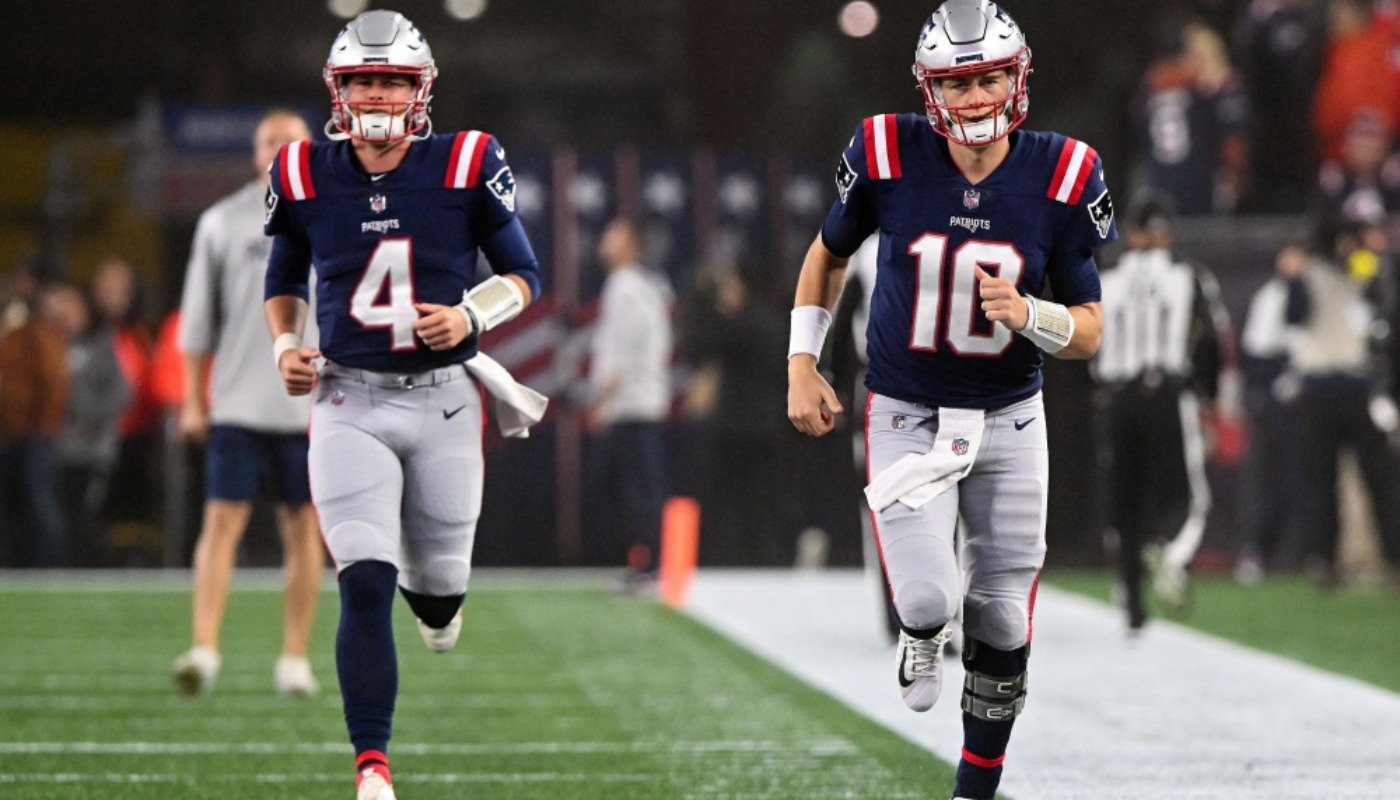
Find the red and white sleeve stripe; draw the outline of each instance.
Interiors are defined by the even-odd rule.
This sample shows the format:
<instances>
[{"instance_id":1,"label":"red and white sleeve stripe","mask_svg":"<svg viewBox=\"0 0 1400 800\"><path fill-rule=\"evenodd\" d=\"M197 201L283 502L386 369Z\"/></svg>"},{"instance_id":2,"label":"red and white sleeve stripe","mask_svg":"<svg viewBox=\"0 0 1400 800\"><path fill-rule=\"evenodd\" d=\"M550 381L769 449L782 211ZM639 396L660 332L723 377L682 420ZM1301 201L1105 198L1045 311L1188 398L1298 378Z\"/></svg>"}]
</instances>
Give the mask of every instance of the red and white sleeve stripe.
<instances>
[{"instance_id":1,"label":"red and white sleeve stripe","mask_svg":"<svg viewBox=\"0 0 1400 800\"><path fill-rule=\"evenodd\" d=\"M284 198L295 200L315 199L316 194L312 180L309 161L311 141L303 140L285 145L281 152L279 162L279 176Z\"/></svg>"},{"instance_id":2,"label":"red and white sleeve stripe","mask_svg":"<svg viewBox=\"0 0 1400 800\"><path fill-rule=\"evenodd\" d=\"M889 179L902 177L898 145L897 118L892 114L884 114L864 119L864 139L866 155L867 173L870 179Z\"/></svg>"},{"instance_id":3,"label":"red and white sleeve stripe","mask_svg":"<svg viewBox=\"0 0 1400 800\"><path fill-rule=\"evenodd\" d=\"M445 180L445 186L449 188L474 188L478 182L481 163L490 135L480 131L472 130L458 133L454 142Z\"/></svg>"},{"instance_id":4,"label":"red and white sleeve stripe","mask_svg":"<svg viewBox=\"0 0 1400 800\"><path fill-rule=\"evenodd\" d=\"M1076 206L1079 201L1093 168L1097 155L1095 150L1083 142L1068 137L1061 152L1047 195L1050 199Z\"/></svg>"}]
</instances>

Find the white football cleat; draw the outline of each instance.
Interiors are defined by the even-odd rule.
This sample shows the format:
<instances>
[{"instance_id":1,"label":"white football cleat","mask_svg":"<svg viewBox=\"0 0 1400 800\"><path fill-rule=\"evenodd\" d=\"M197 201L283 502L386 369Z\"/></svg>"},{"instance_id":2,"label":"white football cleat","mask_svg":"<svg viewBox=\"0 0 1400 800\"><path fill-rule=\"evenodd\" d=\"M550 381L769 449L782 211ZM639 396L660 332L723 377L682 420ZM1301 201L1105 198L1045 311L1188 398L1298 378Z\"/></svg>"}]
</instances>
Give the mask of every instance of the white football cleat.
<instances>
[{"instance_id":1,"label":"white football cleat","mask_svg":"<svg viewBox=\"0 0 1400 800\"><path fill-rule=\"evenodd\" d=\"M176 658L172 667L172 675L180 692L187 695L194 695L206 693L214 686L221 668L221 658L218 652L207 646L195 646Z\"/></svg>"},{"instance_id":2,"label":"white football cleat","mask_svg":"<svg viewBox=\"0 0 1400 800\"><path fill-rule=\"evenodd\" d=\"M391 784L380 772L368 768L362 771L357 782L357 791L356 800L397 800Z\"/></svg>"},{"instance_id":3,"label":"white football cleat","mask_svg":"<svg viewBox=\"0 0 1400 800\"><path fill-rule=\"evenodd\" d=\"M307 657L288 654L282 654L276 663L275 672L275 682L278 692L284 696L297 697L314 697L319 691L319 685L314 676Z\"/></svg>"},{"instance_id":4,"label":"white football cleat","mask_svg":"<svg viewBox=\"0 0 1400 800\"><path fill-rule=\"evenodd\" d=\"M463 615L460 609L448 625L440 629L428 627L421 619L417 621L419 630L424 642L429 649L438 652L446 652L454 647L460 635Z\"/></svg>"},{"instance_id":5,"label":"white football cleat","mask_svg":"<svg viewBox=\"0 0 1400 800\"><path fill-rule=\"evenodd\" d=\"M929 639L918 639L901 630L896 653L897 675L904 701L912 710L920 712L929 710L937 701L941 693L943 648L952 634L946 627Z\"/></svg>"}]
</instances>

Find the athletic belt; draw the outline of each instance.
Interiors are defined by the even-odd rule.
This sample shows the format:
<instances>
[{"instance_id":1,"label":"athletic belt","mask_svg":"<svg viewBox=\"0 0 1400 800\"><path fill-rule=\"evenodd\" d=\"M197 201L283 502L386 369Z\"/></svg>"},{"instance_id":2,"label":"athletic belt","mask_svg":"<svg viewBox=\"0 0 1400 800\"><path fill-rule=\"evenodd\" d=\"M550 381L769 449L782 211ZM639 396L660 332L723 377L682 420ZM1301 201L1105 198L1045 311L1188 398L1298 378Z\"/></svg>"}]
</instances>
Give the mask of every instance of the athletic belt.
<instances>
[{"instance_id":1,"label":"athletic belt","mask_svg":"<svg viewBox=\"0 0 1400 800\"><path fill-rule=\"evenodd\" d=\"M418 387L445 383L467 376L463 363L416 373L401 373L381 372L344 366L328 361L321 370L321 375L341 377L374 386L409 390Z\"/></svg>"}]
</instances>

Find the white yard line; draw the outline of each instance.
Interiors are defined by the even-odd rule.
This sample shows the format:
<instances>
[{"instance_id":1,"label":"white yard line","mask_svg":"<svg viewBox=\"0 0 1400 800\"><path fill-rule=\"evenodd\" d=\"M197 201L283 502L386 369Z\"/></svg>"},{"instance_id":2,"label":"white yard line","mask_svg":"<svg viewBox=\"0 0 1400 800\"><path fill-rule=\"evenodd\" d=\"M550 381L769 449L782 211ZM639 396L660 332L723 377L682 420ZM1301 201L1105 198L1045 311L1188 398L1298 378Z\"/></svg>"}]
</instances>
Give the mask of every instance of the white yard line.
<instances>
[{"instance_id":1,"label":"white yard line","mask_svg":"<svg viewBox=\"0 0 1400 800\"><path fill-rule=\"evenodd\" d=\"M1400 695L1154 619L1139 642L1125 640L1121 611L1041 584L1038 597L1028 703L1012 738L1002 790L1018 800L1309 800L1333 796L1350 800L1400 799ZM956 659L949 659L943 700L925 715L904 708L895 683L892 646L885 641L879 622L876 591L861 571L845 570L816 573L762 571L700 572L688 612L759 655L946 760L956 762L962 741L957 699L963 673ZM928 787L932 797L952 787Z\"/></svg>"},{"instance_id":2,"label":"white yard line","mask_svg":"<svg viewBox=\"0 0 1400 800\"><path fill-rule=\"evenodd\" d=\"M694 741L578 742L460 743L423 744L419 743L395 743L394 754L426 756L494 755L681 754L732 753L773 753L824 756L848 756L858 752L853 744L843 739L818 739L802 742L746 741ZM0 742L0 755L50 755L55 754L135 756L158 755L349 754L353 752L348 743L334 742L311 743L139 742Z\"/></svg>"}]
</instances>

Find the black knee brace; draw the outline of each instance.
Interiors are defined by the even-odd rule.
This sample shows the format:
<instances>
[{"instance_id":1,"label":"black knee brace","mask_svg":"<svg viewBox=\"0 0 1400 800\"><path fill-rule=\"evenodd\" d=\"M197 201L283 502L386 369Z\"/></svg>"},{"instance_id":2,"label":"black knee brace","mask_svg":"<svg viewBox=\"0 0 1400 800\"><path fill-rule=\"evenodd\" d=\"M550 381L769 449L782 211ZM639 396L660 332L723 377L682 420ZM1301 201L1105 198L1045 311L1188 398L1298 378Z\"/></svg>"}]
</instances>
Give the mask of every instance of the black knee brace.
<instances>
[{"instance_id":1,"label":"black knee brace","mask_svg":"<svg viewBox=\"0 0 1400 800\"><path fill-rule=\"evenodd\" d=\"M965 669L964 688L961 704L962 710L980 719L992 722L1009 722L1019 715L1024 707L1027 685L1027 666L1029 654L1029 643L1012 651L999 650L968 636L964 648L963 660Z\"/></svg>"}]
</instances>

